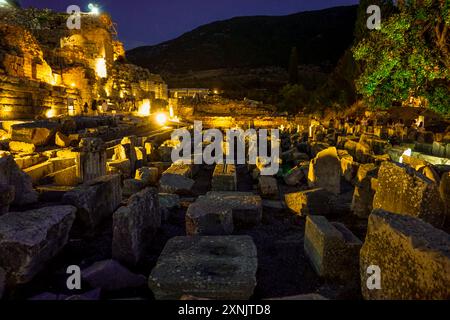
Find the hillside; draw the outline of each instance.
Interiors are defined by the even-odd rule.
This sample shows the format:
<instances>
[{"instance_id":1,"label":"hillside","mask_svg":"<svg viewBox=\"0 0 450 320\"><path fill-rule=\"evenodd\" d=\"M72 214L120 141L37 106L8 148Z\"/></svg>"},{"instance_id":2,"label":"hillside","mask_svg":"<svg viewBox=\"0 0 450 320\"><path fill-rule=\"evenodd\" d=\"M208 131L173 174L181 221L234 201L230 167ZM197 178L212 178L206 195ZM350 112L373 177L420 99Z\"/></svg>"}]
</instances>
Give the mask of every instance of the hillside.
<instances>
[{"instance_id":1,"label":"hillside","mask_svg":"<svg viewBox=\"0 0 450 320\"><path fill-rule=\"evenodd\" d=\"M150 69L155 72L178 74L186 72L226 68L255 68L267 66L287 67L290 52L293 46L298 47L300 64L322 66L334 65L353 41L353 31L356 18L357 6L331 8L318 11L304 12L286 16L265 16L239 17L202 26L175 39L155 46L138 47L127 52L127 57L130 62Z\"/></svg>"}]
</instances>

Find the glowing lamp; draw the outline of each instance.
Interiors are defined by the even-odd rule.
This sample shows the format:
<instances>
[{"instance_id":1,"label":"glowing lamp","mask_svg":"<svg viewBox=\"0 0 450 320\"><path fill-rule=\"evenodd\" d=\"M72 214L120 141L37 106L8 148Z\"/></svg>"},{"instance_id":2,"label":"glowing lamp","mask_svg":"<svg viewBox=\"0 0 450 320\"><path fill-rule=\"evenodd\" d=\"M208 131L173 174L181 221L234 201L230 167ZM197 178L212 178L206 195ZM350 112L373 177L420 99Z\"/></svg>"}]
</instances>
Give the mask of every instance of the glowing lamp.
<instances>
[{"instance_id":1,"label":"glowing lamp","mask_svg":"<svg viewBox=\"0 0 450 320\"><path fill-rule=\"evenodd\" d=\"M46 118L51 118L55 117L56 113L55 110L51 109L48 109L45 114Z\"/></svg>"},{"instance_id":2,"label":"glowing lamp","mask_svg":"<svg viewBox=\"0 0 450 320\"><path fill-rule=\"evenodd\" d=\"M91 2L88 6L89 9L91 14L98 15L100 14L100 8L96 5L92 3Z\"/></svg>"},{"instance_id":3,"label":"glowing lamp","mask_svg":"<svg viewBox=\"0 0 450 320\"><path fill-rule=\"evenodd\" d=\"M99 78L106 78L107 76L107 71L106 60L103 58L99 58L97 59L96 60L96 73Z\"/></svg>"},{"instance_id":4,"label":"glowing lamp","mask_svg":"<svg viewBox=\"0 0 450 320\"><path fill-rule=\"evenodd\" d=\"M149 116L150 114L151 109L150 100L145 98L142 104L139 108L138 114L141 116Z\"/></svg>"},{"instance_id":5,"label":"glowing lamp","mask_svg":"<svg viewBox=\"0 0 450 320\"><path fill-rule=\"evenodd\" d=\"M162 125L160 126L164 126L167 123L168 119L167 115L166 114L161 112L157 114L155 119L156 119L157 124Z\"/></svg>"}]
</instances>

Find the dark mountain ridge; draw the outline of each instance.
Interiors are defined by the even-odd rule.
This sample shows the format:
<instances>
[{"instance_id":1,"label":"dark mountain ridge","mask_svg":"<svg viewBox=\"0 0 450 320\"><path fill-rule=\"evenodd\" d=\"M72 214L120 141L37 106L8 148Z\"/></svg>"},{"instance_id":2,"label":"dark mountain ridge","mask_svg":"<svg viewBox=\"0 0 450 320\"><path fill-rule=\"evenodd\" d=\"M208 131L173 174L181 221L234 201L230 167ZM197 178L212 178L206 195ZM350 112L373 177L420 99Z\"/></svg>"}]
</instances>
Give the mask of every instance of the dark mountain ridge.
<instances>
[{"instance_id":1,"label":"dark mountain ridge","mask_svg":"<svg viewBox=\"0 0 450 320\"><path fill-rule=\"evenodd\" d=\"M299 63L305 65L334 66L353 41L353 33L357 12L357 6L344 6L315 11L303 12L285 16L261 16L239 17L211 23L197 28L175 39L153 46L138 47L127 52L127 59L133 63L148 68L154 72L167 73L181 73L224 68L254 68L266 66L275 66L286 68L292 47L298 47Z\"/></svg>"}]
</instances>

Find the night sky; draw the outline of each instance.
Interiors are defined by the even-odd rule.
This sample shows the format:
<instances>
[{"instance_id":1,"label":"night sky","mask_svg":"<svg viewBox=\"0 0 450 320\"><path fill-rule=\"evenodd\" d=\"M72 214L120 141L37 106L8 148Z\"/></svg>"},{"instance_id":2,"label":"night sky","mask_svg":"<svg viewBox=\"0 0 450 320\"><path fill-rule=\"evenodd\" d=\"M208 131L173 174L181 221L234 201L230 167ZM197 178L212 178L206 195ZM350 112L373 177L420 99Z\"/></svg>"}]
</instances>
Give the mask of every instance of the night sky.
<instances>
[{"instance_id":1,"label":"night sky","mask_svg":"<svg viewBox=\"0 0 450 320\"><path fill-rule=\"evenodd\" d=\"M76 4L80 6L83 11L87 11L87 5L91 2L97 3L103 10L111 14L118 27L119 37L128 49L144 45L151 45L175 38L201 25L238 16L265 15L284 15L304 11L313 10L336 6L358 4L358 0L222 0L100 0L96 1L82 0L20 0L24 8L31 6L41 8L49 8L59 11L65 11L69 5Z\"/></svg>"}]
</instances>

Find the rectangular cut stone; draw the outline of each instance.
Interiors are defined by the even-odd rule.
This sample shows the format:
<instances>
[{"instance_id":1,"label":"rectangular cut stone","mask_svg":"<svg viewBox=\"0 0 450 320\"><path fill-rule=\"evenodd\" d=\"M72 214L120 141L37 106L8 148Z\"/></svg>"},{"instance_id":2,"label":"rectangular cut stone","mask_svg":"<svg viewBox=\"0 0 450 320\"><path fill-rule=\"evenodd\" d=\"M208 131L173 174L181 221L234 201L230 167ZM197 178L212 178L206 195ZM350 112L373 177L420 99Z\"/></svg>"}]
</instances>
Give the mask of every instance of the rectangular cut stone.
<instances>
[{"instance_id":1,"label":"rectangular cut stone","mask_svg":"<svg viewBox=\"0 0 450 320\"><path fill-rule=\"evenodd\" d=\"M186 215L186 235L225 235L232 234L234 229L233 220L233 213L232 208L227 207L220 203L218 205L217 201L211 200L204 197L200 197L197 201L189 206Z\"/></svg>"},{"instance_id":2,"label":"rectangular cut stone","mask_svg":"<svg viewBox=\"0 0 450 320\"><path fill-rule=\"evenodd\" d=\"M58 254L67 242L69 238L69 233L75 218L76 207L68 206L55 206L23 212L10 212L0 217L0 266L7 272L7 283L13 287L18 284L23 284L32 280L34 276L44 268L51 258Z\"/></svg>"},{"instance_id":3,"label":"rectangular cut stone","mask_svg":"<svg viewBox=\"0 0 450 320\"><path fill-rule=\"evenodd\" d=\"M334 194L339 194L341 190L341 165L340 160L338 156L337 149L333 146L318 153L316 157L312 160L309 168L308 179L308 183L311 188L322 188Z\"/></svg>"},{"instance_id":4,"label":"rectangular cut stone","mask_svg":"<svg viewBox=\"0 0 450 320\"><path fill-rule=\"evenodd\" d=\"M347 229L343 224L331 223L323 216L309 216L307 218L304 241L304 250L317 274L323 278L337 279L348 282L358 280L359 251L363 243Z\"/></svg>"},{"instance_id":5,"label":"rectangular cut stone","mask_svg":"<svg viewBox=\"0 0 450 320\"><path fill-rule=\"evenodd\" d=\"M63 202L75 206L77 209L77 217L86 227L93 228L97 226L106 218L112 216L113 212L118 208L122 200L122 195L121 180L119 175L111 175L98 178L90 181L66 193L63 198Z\"/></svg>"},{"instance_id":6,"label":"rectangular cut stone","mask_svg":"<svg viewBox=\"0 0 450 320\"><path fill-rule=\"evenodd\" d=\"M212 181L212 191L237 191L237 182L236 169L235 165L217 164L214 171Z\"/></svg>"},{"instance_id":7,"label":"rectangular cut stone","mask_svg":"<svg viewBox=\"0 0 450 320\"><path fill-rule=\"evenodd\" d=\"M285 196L285 201L288 208L298 215L303 216L312 215L316 215L327 216L331 212L330 203L332 194L324 189L319 188L310 190L287 194Z\"/></svg>"},{"instance_id":8,"label":"rectangular cut stone","mask_svg":"<svg viewBox=\"0 0 450 320\"><path fill-rule=\"evenodd\" d=\"M30 167L24 170L25 173L31 178L32 182L34 185L38 184L41 179L50 174L54 172L53 165L54 164L50 161L46 161L46 162Z\"/></svg>"},{"instance_id":9,"label":"rectangular cut stone","mask_svg":"<svg viewBox=\"0 0 450 320\"><path fill-rule=\"evenodd\" d=\"M361 289L364 298L370 300L448 300L450 296L450 235L415 217L400 215L378 209L373 211L369 218L368 229L365 242L361 250L360 259ZM380 268L381 290L369 290L366 284L370 275L367 271L370 266L376 266Z\"/></svg>"},{"instance_id":10,"label":"rectangular cut stone","mask_svg":"<svg viewBox=\"0 0 450 320\"><path fill-rule=\"evenodd\" d=\"M258 180L258 189L260 193L263 198L277 198L278 196L278 183L276 178L271 176L260 176Z\"/></svg>"},{"instance_id":11,"label":"rectangular cut stone","mask_svg":"<svg viewBox=\"0 0 450 320\"><path fill-rule=\"evenodd\" d=\"M262 201L261 197L252 193L240 192L207 192L206 198L217 204L215 206L229 208L233 211L233 221L234 227L238 229L243 228L253 227L261 223L262 215Z\"/></svg>"},{"instance_id":12,"label":"rectangular cut stone","mask_svg":"<svg viewBox=\"0 0 450 320\"><path fill-rule=\"evenodd\" d=\"M437 184L411 168L404 165L391 162L383 162L379 170L377 190L374 197L373 208L380 209L399 214L417 217L437 227L442 227L445 217L445 211L443 202L440 197Z\"/></svg>"},{"instance_id":13,"label":"rectangular cut stone","mask_svg":"<svg viewBox=\"0 0 450 320\"><path fill-rule=\"evenodd\" d=\"M189 295L197 297L221 300L248 300L252 295L256 285L257 255L256 247L250 236L218 236L212 237L204 236L202 237L176 237L169 240L159 258L156 266L152 271L149 278L149 286L157 300L177 300L184 295Z\"/></svg>"},{"instance_id":14,"label":"rectangular cut stone","mask_svg":"<svg viewBox=\"0 0 450 320\"><path fill-rule=\"evenodd\" d=\"M135 265L141 260L146 248L150 245L152 240L161 224L161 215L159 207L158 195L154 189L147 188L131 197L128 201L126 206L119 208L113 215L113 231L112 254L113 258L126 264Z\"/></svg>"},{"instance_id":15,"label":"rectangular cut stone","mask_svg":"<svg viewBox=\"0 0 450 320\"><path fill-rule=\"evenodd\" d=\"M161 192L165 193L169 193L182 194L190 193L195 181L191 179L192 175L192 166L187 164L173 165L164 172L161 177L160 182L160 188Z\"/></svg>"}]
</instances>

